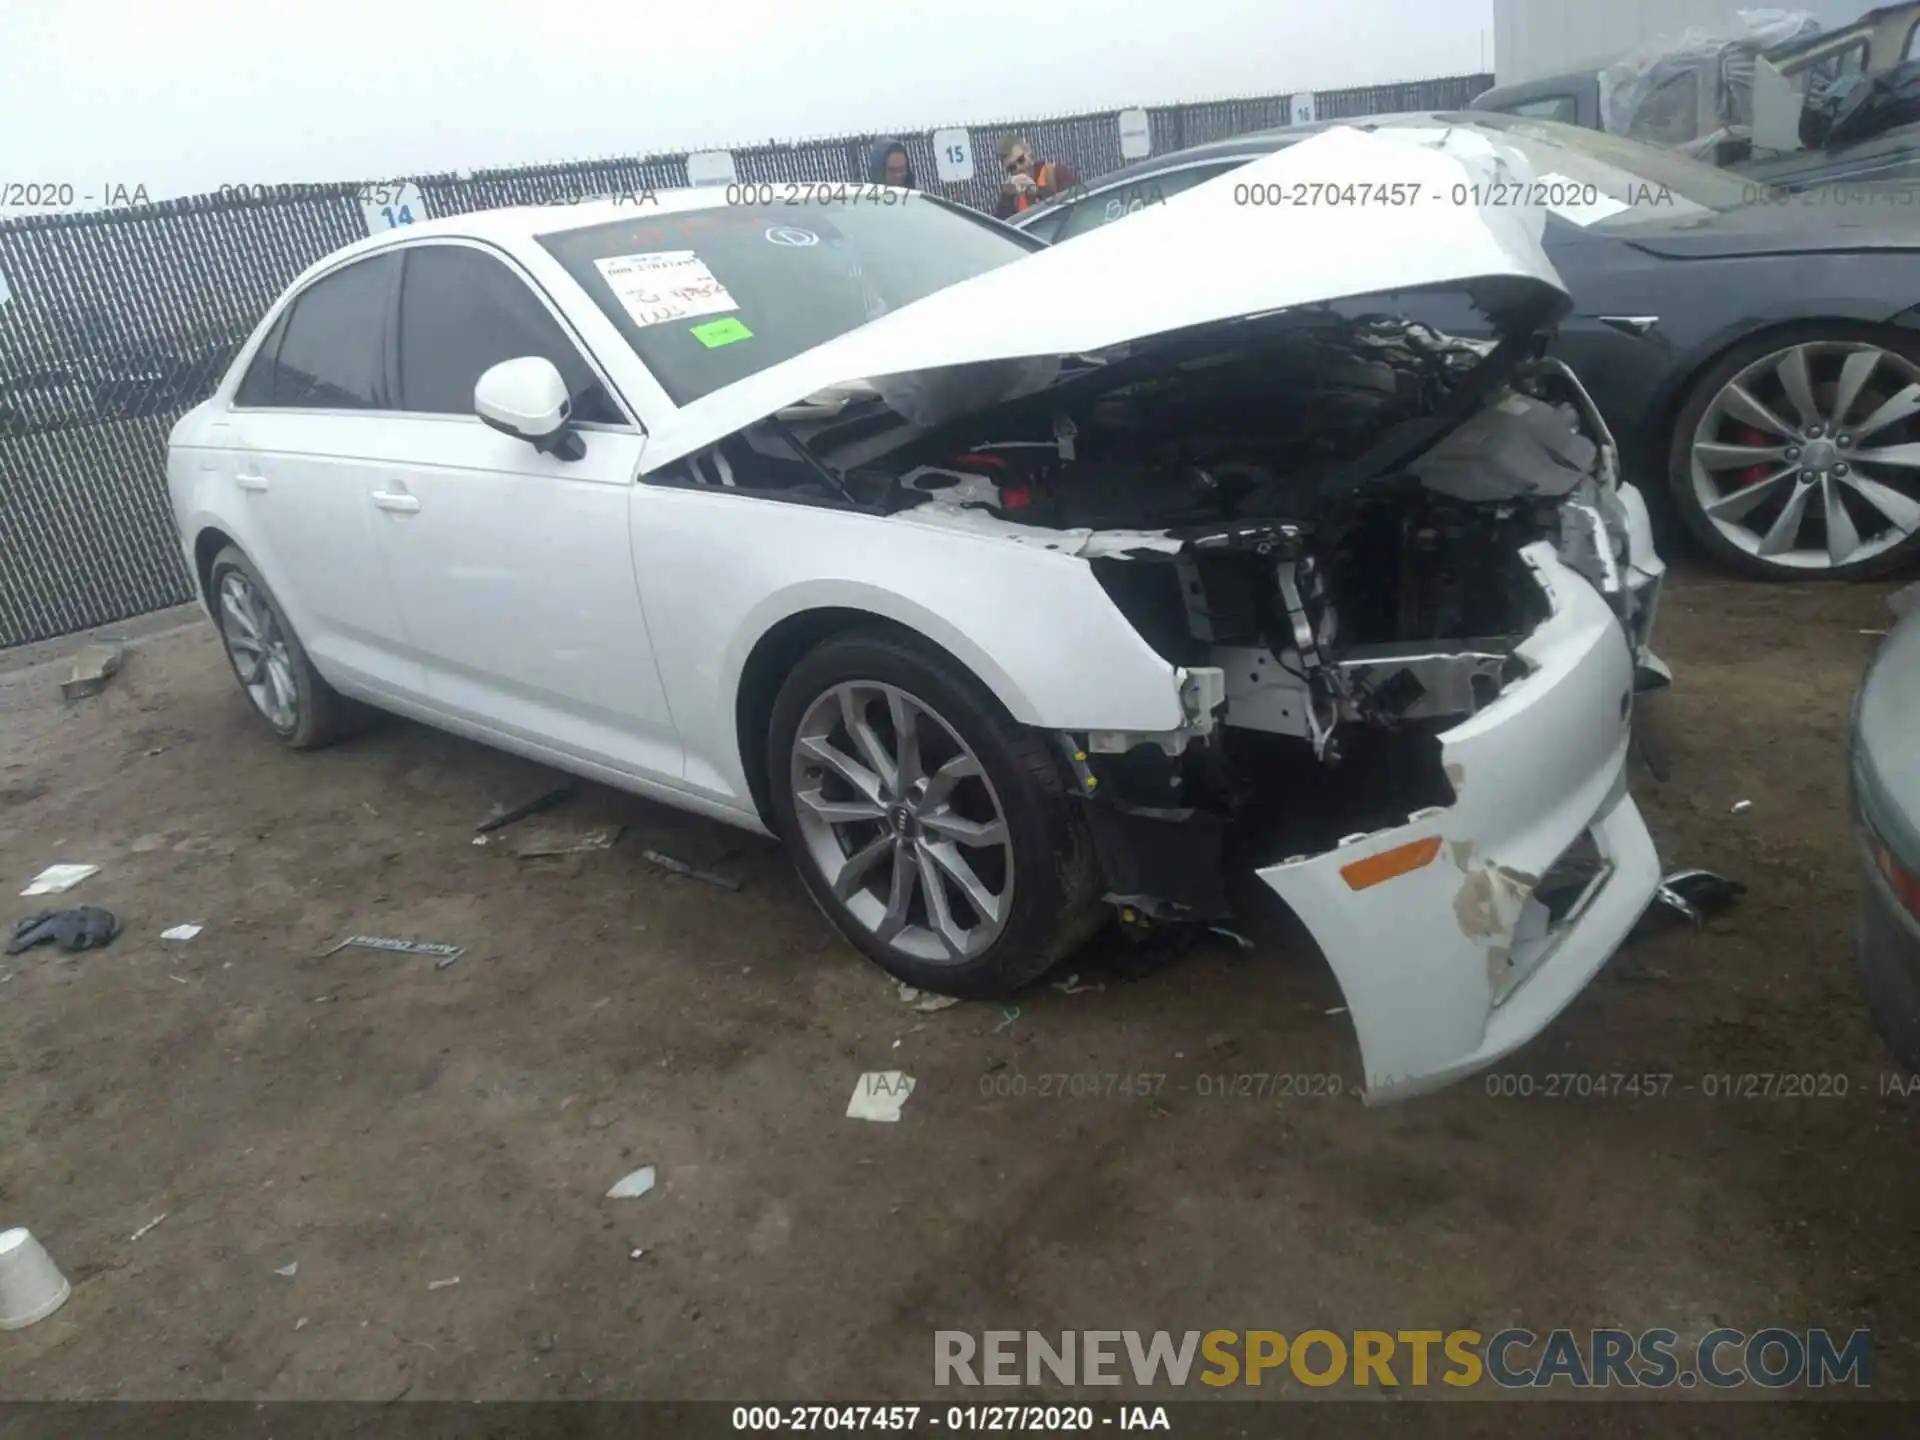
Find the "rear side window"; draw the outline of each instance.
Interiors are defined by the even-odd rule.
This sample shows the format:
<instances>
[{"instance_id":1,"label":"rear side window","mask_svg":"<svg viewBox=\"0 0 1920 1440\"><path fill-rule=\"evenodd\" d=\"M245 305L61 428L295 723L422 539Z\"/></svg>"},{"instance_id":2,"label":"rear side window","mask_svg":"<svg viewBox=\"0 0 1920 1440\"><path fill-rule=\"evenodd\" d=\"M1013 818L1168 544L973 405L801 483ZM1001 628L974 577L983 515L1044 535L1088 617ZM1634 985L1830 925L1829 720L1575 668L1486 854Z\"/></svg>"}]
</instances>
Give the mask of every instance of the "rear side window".
<instances>
[{"instance_id":1,"label":"rear side window","mask_svg":"<svg viewBox=\"0 0 1920 1440\"><path fill-rule=\"evenodd\" d=\"M354 263L311 284L294 299L256 356L235 395L235 405L328 409L388 409L384 371L385 322L398 258L385 253Z\"/></svg>"},{"instance_id":2,"label":"rear side window","mask_svg":"<svg viewBox=\"0 0 1920 1440\"><path fill-rule=\"evenodd\" d=\"M1068 240L1133 214L1149 206L1162 203L1185 190L1217 177L1245 161L1217 167L1196 167L1147 177L1091 195L1075 204L1053 238L1056 242Z\"/></svg>"},{"instance_id":3,"label":"rear side window","mask_svg":"<svg viewBox=\"0 0 1920 1440\"><path fill-rule=\"evenodd\" d=\"M470 416L474 413L474 387L481 374L498 362L532 356L549 359L560 373L572 398L572 420L622 425L626 422L587 361L527 283L502 262L469 246L429 245L406 248L398 336L399 409L410 412Z\"/></svg>"}]
</instances>

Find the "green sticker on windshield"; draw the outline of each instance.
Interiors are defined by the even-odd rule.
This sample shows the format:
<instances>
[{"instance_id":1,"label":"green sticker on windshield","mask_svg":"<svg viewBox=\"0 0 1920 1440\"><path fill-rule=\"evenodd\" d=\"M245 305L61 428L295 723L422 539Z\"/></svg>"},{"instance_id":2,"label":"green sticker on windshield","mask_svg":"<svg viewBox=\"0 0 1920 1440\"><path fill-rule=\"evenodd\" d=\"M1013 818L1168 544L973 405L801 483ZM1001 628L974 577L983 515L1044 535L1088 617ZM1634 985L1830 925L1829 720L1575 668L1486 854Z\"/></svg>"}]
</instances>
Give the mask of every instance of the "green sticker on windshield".
<instances>
[{"instance_id":1,"label":"green sticker on windshield","mask_svg":"<svg viewBox=\"0 0 1920 1440\"><path fill-rule=\"evenodd\" d=\"M692 327L690 332L704 347L715 348L752 337L752 331L735 317L728 317Z\"/></svg>"}]
</instances>

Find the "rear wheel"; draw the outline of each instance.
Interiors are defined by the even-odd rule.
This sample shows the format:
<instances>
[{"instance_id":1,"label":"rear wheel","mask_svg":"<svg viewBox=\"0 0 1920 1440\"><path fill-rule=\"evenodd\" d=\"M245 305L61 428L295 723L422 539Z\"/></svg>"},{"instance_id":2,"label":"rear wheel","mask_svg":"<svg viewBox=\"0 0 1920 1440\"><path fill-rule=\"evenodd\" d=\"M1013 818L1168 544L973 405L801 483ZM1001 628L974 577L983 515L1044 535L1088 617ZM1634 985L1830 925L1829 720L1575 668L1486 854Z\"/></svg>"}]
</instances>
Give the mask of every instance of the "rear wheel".
<instances>
[{"instance_id":1,"label":"rear wheel","mask_svg":"<svg viewBox=\"0 0 1920 1440\"><path fill-rule=\"evenodd\" d=\"M231 665L245 695L279 741L300 751L325 745L350 729L354 708L317 673L264 579L241 551L229 545L215 557L209 572L209 591L214 617Z\"/></svg>"},{"instance_id":2,"label":"rear wheel","mask_svg":"<svg viewBox=\"0 0 1920 1440\"><path fill-rule=\"evenodd\" d=\"M1096 930L1101 917L1090 837L1046 744L1006 717L990 694L950 658L890 631L866 631L828 640L800 660L774 703L769 732L769 777L776 818L790 855L817 904L861 951L898 979L923 989L971 998L1002 997L1039 976Z\"/></svg>"},{"instance_id":3,"label":"rear wheel","mask_svg":"<svg viewBox=\"0 0 1920 1440\"><path fill-rule=\"evenodd\" d=\"M1833 324L1770 335L1733 349L1698 381L1681 410L1669 453L1669 477L1680 516L1705 549L1735 570L1764 579L1862 579L1890 572L1920 555L1920 346L1906 337L1867 327Z\"/></svg>"}]
</instances>

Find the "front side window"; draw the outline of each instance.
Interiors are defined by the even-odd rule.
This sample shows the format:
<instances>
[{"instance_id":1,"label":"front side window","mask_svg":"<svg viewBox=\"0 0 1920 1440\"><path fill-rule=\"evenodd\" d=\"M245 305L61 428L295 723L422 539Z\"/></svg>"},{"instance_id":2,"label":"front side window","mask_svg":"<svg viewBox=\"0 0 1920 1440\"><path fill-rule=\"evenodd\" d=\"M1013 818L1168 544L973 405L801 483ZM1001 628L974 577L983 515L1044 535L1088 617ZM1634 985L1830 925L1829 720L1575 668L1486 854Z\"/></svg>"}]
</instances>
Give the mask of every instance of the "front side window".
<instances>
[{"instance_id":1,"label":"front side window","mask_svg":"<svg viewBox=\"0 0 1920 1440\"><path fill-rule=\"evenodd\" d=\"M383 345L392 284L399 262L394 254L381 254L353 263L312 283L294 299L256 356L234 397L236 406L358 410L391 408L386 392Z\"/></svg>"},{"instance_id":2,"label":"front side window","mask_svg":"<svg viewBox=\"0 0 1920 1440\"><path fill-rule=\"evenodd\" d=\"M896 203L739 204L676 212L656 212L541 236L540 242L605 313L675 405L684 406L852 331L883 314L1045 247L997 222L916 193Z\"/></svg>"},{"instance_id":3,"label":"front side window","mask_svg":"<svg viewBox=\"0 0 1920 1440\"><path fill-rule=\"evenodd\" d=\"M626 422L590 365L527 283L501 261L473 247L461 245L418 245L405 248L397 339L398 408L406 412L468 416L474 415L474 388L481 374L499 362L531 356L546 358L559 370L572 401L571 419L579 422L621 424Z\"/></svg>"},{"instance_id":4,"label":"front side window","mask_svg":"<svg viewBox=\"0 0 1920 1440\"><path fill-rule=\"evenodd\" d=\"M1789 78L1795 89L1811 100L1817 98L1836 85L1866 73L1869 49L1868 41L1864 38L1817 59L1792 73Z\"/></svg>"},{"instance_id":5,"label":"front side window","mask_svg":"<svg viewBox=\"0 0 1920 1440\"><path fill-rule=\"evenodd\" d=\"M1232 168L1232 164L1223 166L1193 167L1146 177L1087 196L1074 205L1054 239L1063 241L1126 217L1152 205L1157 205Z\"/></svg>"},{"instance_id":6,"label":"front side window","mask_svg":"<svg viewBox=\"0 0 1920 1440\"><path fill-rule=\"evenodd\" d=\"M1525 117L1558 121L1571 124L1578 122L1578 107L1576 98L1571 95L1557 94L1519 102L1499 108L1505 113Z\"/></svg>"}]
</instances>

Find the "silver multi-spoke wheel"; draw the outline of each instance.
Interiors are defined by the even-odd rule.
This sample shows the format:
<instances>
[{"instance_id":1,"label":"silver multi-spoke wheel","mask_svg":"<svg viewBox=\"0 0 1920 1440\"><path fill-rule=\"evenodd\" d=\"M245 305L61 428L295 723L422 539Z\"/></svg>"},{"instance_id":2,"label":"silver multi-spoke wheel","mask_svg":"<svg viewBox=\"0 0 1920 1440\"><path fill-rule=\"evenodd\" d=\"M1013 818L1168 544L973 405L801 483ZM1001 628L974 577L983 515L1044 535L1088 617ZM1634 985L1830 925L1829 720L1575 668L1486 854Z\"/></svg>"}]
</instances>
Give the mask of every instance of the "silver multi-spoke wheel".
<instances>
[{"instance_id":1,"label":"silver multi-spoke wheel","mask_svg":"<svg viewBox=\"0 0 1920 1440\"><path fill-rule=\"evenodd\" d=\"M222 635L240 683L260 713L280 732L293 731L299 719L298 698L292 655L285 635L271 605L245 574L231 569L220 579L219 596Z\"/></svg>"},{"instance_id":2,"label":"silver multi-spoke wheel","mask_svg":"<svg viewBox=\"0 0 1920 1440\"><path fill-rule=\"evenodd\" d=\"M791 748L790 781L799 836L829 890L859 925L895 952L937 965L970 961L990 947L1007 925L1013 901L1015 863L1007 815L979 759L954 728L926 703L892 685L857 681L835 685L817 698L803 715Z\"/></svg>"},{"instance_id":3,"label":"silver multi-spoke wheel","mask_svg":"<svg viewBox=\"0 0 1920 1440\"><path fill-rule=\"evenodd\" d=\"M1706 519L1727 542L1759 560L1784 569L1827 570L1872 560L1920 533L1920 369L1901 354L1863 340L1803 342L1775 351L1742 368L1709 402L1689 442L1692 493Z\"/></svg>"}]
</instances>

